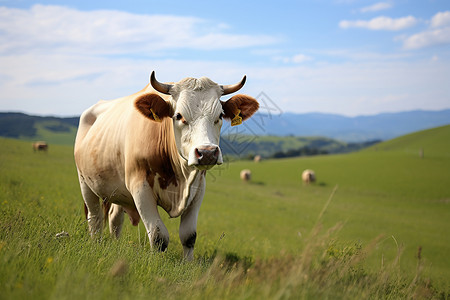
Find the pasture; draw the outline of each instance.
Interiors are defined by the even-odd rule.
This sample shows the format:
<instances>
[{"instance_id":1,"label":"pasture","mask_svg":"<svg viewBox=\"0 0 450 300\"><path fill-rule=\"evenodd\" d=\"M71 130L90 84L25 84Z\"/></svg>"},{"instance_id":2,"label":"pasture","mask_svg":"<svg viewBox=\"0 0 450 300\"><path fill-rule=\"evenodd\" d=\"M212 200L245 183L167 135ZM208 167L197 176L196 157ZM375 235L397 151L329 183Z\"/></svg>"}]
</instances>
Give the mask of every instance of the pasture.
<instances>
[{"instance_id":1,"label":"pasture","mask_svg":"<svg viewBox=\"0 0 450 300\"><path fill-rule=\"evenodd\" d=\"M450 125L417 133L377 145L358 153L263 161L257 164L251 161L237 161L224 164L208 173L206 194L200 212L194 262L182 261L182 247L178 238L179 219L169 219L165 212L161 212L171 237L168 251L163 254L150 250L143 225L134 228L126 219L121 239L116 241L105 231L101 238L91 239L88 235L71 147L50 145L48 153L33 153L30 143L0 138L0 299L32 299L129 299L168 298L183 299L228 298L235 299L288 298L321 299L402 298L450 298ZM317 174L317 183L306 186L301 183L301 172L308 167ZM243 183L239 177L240 170L247 168L252 170L252 181ZM423 147L424 157L418 155Z\"/></svg>"}]
</instances>

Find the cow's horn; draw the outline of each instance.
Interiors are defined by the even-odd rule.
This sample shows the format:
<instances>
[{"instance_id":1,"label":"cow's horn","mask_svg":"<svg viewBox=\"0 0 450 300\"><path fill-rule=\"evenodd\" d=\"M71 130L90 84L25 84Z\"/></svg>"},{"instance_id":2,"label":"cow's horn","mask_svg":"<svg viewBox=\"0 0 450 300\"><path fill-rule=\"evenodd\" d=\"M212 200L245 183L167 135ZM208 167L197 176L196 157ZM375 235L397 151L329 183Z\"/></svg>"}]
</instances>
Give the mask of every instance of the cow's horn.
<instances>
[{"instance_id":1,"label":"cow's horn","mask_svg":"<svg viewBox=\"0 0 450 300\"><path fill-rule=\"evenodd\" d=\"M233 93L241 89L244 85L246 81L246 75L244 75L244 76L240 82L236 84L230 85L222 85L221 87L223 91L223 94L221 95L225 95Z\"/></svg>"},{"instance_id":2,"label":"cow's horn","mask_svg":"<svg viewBox=\"0 0 450 300\"><path fill-rule=\"evenodd\" d=\"M158 82L155 76L155 71L152 71L150 78L150 82L153 88L157 91L161 93L169 95L170 94L170 90L173 86L174 85L162 83Z\"/></svg>"}]
</instances>

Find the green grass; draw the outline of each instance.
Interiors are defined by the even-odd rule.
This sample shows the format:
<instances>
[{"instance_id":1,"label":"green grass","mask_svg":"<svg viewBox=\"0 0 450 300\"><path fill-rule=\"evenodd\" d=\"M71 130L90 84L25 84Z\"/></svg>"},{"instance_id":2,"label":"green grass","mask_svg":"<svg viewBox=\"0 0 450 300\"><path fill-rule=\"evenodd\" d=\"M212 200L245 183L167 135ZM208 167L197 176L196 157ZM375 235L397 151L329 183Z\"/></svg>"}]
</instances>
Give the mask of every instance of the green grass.
<instances>
[{"instance_id":1,"label":"green grass","mask_svg":"<svg viewBox=\"0 0 450 300\"><path fill-rule=\"evenodd\" d=\"M72 147L55 145L46 153L33 153L29 143L0 138L0 299L46 299L107 299L135 299L162 298L187 299L224 298L239 299L284 298L323 299L450 298L450 209L450 125L378 145L363 151L346 155L320 156L296 159L268 160L258 163L246 161L229 163L212 170L207 176L207 190L198 221L198 234L194 263L182 262L182 247L178 239L179 219L170 219L161 211L172 238L167 253L155 253L150 249L142 223L135 228L126 220L121 240L116 241L105 232L102 238L92 239L88 236L72 153ZM307 168L315 169L318 179L316 184L305 186L300 181L301 171ZM252 169L252 183L242 183L239 178L239 171L244 168ZM70 236L57 238L55 234L66 231ZM424 159L419 156L420 147L425 151ZM418 247L422 252L418 260Z\"/></svg>"}]
</instances>

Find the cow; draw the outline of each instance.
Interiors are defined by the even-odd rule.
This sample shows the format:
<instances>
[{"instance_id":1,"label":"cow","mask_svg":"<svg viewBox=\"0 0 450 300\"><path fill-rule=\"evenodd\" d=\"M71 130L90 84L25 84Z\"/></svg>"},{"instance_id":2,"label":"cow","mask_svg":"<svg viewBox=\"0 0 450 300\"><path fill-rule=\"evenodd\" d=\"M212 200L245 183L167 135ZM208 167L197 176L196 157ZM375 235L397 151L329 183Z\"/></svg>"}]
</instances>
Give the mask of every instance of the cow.
<instances>
[{"instance_id":1,"label":"cow","mask_svg":"<svg viewBox=\"0 0 450 300\"><path fill-rule=\"evenodd\" d=\"M308 184L312 183L316 181L316 176L314 171L309 169L307 169L302 172L302 179L304 184Z\"/></svg>"},{"instance_id":2,"label":"cow","mask_svg":"<svg viewBox=\"0 0 450 300\"><path fill-rule=\"evenodd\" d=\"M110 205L109 218L110 231L113 236L119 237L123 222L123 213L127 213L133 225L137 225L142 218L152 248L165 251L169 243L169 233L161 219L156 206L162 207L171 218L180 217L179 236L183 246L184 258L192 260L197 234L196 230L198 213L205 193L205 178L207 170L224 162L219 145L220 133L223 120L231 120L231 126L238 125L253 115L259 108L258 102L250 96L238 94L225 101L220 100L221 96L234 93L244 87L246 76L238 83L230 85L220 85L205 77L199 78L186 78L176 83L164 83L157 81L154 70L150 77L150 83L142 90L132 95L109 101L101 101L89 108L81 115L74 148L74 154L82 196L84 200L89 230L91 236L101 233L103 216L99 199Z\"/></svg>"},{"instance_id":3,"label":"cow","mask_svg":"<svg viewBox=\"0 0 450 300\"><path fill-rule=\"evenodd\" d=\"M243 169L240 173L240 177L242 181L247 182L251 180L251 171L248 169Z\"/></svg>"},{"instance_id":4,"label":"cow","mask_svg":"<svg viewBox=\"0 0 450 300\"><path fill-rule=\"evenodd\" d=\"M38 142L34 142L32 145L34 152L39 151L47 151L48 149L48 144L44 141L36 141Z\"/></svg>"}]
</instances>

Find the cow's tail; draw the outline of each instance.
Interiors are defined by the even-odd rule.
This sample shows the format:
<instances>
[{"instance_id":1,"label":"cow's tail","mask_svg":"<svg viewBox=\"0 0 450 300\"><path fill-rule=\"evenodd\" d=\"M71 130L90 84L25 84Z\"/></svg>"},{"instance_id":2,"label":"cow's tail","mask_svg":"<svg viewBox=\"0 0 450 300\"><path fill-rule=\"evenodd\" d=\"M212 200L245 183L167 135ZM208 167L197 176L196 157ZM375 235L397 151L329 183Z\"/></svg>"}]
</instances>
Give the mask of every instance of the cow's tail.
<instances>
[{"instance_id":1,"label":"cow's tail","mask_svg":"<svg viewBox=\"0 0 450 300\"><path fill-rule=\"evenodd\" d=\"M103 217L103 225L106 226L108 222L109 216L109 211L111 207L111 203L107 201L102 201ZM88 213L88 209L85 203L84 202L84 207L85 217L87 220Z\"/></svg>"}]
</instances>

